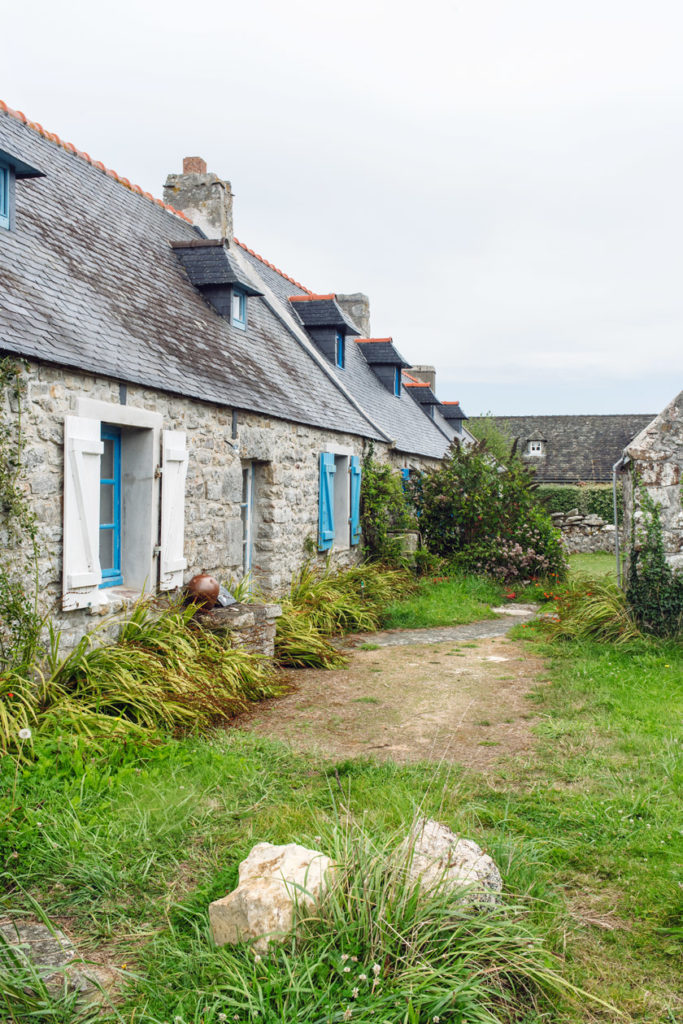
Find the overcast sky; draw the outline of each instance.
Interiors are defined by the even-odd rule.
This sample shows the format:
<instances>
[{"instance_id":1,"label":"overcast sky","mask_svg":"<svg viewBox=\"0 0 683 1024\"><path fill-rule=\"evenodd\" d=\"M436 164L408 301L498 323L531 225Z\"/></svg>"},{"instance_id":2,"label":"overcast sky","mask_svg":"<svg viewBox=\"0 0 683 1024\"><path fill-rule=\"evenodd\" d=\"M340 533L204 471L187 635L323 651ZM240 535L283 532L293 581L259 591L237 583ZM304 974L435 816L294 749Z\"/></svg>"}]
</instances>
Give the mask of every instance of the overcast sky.
<instances>
[{"instance_id":1,"label":"overcast sky","mask_svg":"<svg viewBox=\"0 0 683 1024\"><path fill-rule=\"evenodd\" d=\"M391 335L408 361L436 364L438 397L461 400L468 414L658 412L683 386L683 59L683 6L676 0L457 0L442 2L283 0L117 3L37 1L4 5L0 98L156 195L185 155L202 155L212 170L233 182L236 236L316 292L364 291L370 296L373 335Z\"/></svg>"}]
</instances>

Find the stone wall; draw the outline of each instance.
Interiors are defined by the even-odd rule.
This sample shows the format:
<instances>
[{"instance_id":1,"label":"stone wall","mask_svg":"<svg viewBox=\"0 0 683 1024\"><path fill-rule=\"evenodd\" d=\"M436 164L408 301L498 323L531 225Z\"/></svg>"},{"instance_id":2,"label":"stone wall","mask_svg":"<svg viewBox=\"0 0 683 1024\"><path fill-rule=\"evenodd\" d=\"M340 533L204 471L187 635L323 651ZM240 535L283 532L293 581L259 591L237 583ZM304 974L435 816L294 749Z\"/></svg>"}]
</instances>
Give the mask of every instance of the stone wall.
<instances>
[{"instance_id":1,"label":"stone wall","mask_svg":"<svg viewBox=\"0 0 683 1024\"><path fill-rule=\"evenodd\" d=\"M642 517L639 496L639 487L644 488L651 499L659 505L664 545L667 560L674 569L683 570L683 391L635 438L625 451L629 461L623 474L623 489L626 528L628 532L626 551L627 557L630 546L630 533L634 520L638 531L638 524ZM636 535L636 547L640 543Z\"/></svg>"},{"instance_id":2,"label":"stone wall","mask_svg":"<svg viewBox=\"0 0 683 1024\"><path fill-rule=\"evenodd\" d=\"M283 610L276 604L252 604L238 603L225 608L220 607L199 612L199 620L205 628L229 636L233 645L246 648L250 652L257 653L272 658L274 654L274 645L277 621Z\"/></svg>"},{"instance_id":3,"label":"stone wall","mask_svg":"<svg viewBox=\"0 0 683 1024\"><path fill-rule=\"evenodd\" d=\"M599 516L581 513L578 509L573 509L566 513L558 512L551 514L553 525L561 530L564 543L569 554L605 551L613 552L615 548L615 528L613 524L607 522Z\"/></svg>"},{"instance_id":4,"label":"stone wall","mask_svg":"<svg viewBox=\"0 0 683 1024\"><path fill-rule=\"evenodd\" d=\"M255 504L253 577L266 594L281 594L288 586L293 572L308 558L317 556L319 452L336 450L363 456L364 439L240 411L234 422L232 410L130 385L126 388L112 380L32 363L26 373L27 389L22 405L24 448L22 461L25 469L27 493L38 518L40 547L39 572L41 608L62 632L62 646L67 650L96 622L89 610L61 611L64 416L76 413L78 400L86 398L160 413L164 428L186 432L189 458L185 495L185 582L199 571L207 571L227 584L242 574L242 466L249 460L255 467ZM138 595L123 588L106 590L110 603L100 624L102 639L115 635L117 618ZM359 548L342 547L331 554L339 563L353 563L359 558ZM402 459L376 444L377 455L402 466ZM153 592L157 580L152 580L146 589ZM4 415L17 412L7 404Z\"/></svg>"}]
</instances>

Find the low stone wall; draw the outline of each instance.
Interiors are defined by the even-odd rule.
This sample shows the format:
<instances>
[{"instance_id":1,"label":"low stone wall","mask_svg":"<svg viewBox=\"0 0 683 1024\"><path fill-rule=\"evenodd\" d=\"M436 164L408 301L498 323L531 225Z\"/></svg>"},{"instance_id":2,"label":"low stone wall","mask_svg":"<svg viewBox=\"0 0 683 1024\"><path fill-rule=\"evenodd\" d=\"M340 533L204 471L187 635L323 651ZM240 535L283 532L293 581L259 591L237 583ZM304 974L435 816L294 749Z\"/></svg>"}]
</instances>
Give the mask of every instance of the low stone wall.
<instances>
[{"instance_id":1,"label":"low stone wall","mask_svg":"<svg viewBox=\"0 0 683 1024\"><path fill-rule=\"evenodd\" d=\"M561 530L564 543L569 554L605 551L613 552L615 548L615 528L613 524L607 522L599 516L580 513L578 509L573 509L567 513L557 512L552 514L553 525Z\"/></svg>"},{"instance_id":2,"label":"low stone wall","mask_svg":"<svg viewBox=\"0 0 683 1024\"><path fill-rule=\"evenodd\" d=\"M274 657L274 644L277 620L283 612L279 604L251 604L237 603L226 608L221 607L199 612L199 619L204 627L218 633L229 635L233 645L244 647L251 652L258 653L270 658Z\"/></svg>"}]
</instances>

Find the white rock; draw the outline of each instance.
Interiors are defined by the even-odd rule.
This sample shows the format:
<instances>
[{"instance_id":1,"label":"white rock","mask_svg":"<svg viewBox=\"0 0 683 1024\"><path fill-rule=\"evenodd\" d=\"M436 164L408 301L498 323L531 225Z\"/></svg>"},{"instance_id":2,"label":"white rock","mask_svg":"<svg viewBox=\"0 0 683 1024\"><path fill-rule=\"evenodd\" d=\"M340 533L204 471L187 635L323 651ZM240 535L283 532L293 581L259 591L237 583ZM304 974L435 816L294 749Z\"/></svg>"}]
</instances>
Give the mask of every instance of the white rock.
<instances>
[{"instance_id":1,"label":"white rock","mask_svg":"<svg viewBox=\"0 0 683 1024\"><path fill-rule=\"evenodd\" d=\"M411 880L418 880L425 890L432 890L442 885L455 889L468 888L467 902L482 905L495 904L502 889L502 878L494 861L473 841L459 837L446 826L432 819L420 819L401 846L401 853L410 857L408 876Z\"/></svg>"},{"instance_id":2,"label":"white rock","mask_svg":"<svg viewBox=\"0 0 683 1024\"><path fill-rule=\"evenodd\" d=\"M296 844L277 846L267 843L260 843L254 847L239 867L239 885L234 891L209 905L209 915L213 938L217 945L233 944L254 939L254 950L266 951L270 941L280 941L290 933L293 927L295 906L304 911L312 908L325 893L334 873L334 862L322 853Z\"/></svg>"}]
</instances>

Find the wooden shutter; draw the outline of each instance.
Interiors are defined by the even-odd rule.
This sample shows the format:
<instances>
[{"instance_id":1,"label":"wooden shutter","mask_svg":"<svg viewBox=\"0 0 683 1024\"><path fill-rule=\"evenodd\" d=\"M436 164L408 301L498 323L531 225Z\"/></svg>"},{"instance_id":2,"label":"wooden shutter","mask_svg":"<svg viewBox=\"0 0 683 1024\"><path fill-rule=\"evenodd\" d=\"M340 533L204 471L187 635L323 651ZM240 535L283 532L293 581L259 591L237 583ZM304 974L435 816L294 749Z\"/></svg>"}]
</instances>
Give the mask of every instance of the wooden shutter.
<instances>
[{"instance_id":1,"label":"wooden shutter","mask_svg":"<svg viewBox=\"0 0 683 1024\"><path fill-rule=\"evenodd\" d=\"M351 546L359 544L361 534L360 523L361 470L360 459L358 456L351 456L350 463L350 540Z\"/></svg>"},{"instance_id":2,"label":"wooden shutter","mask_svg":"<svg viewBox=\"0 0 683 1024\"><path fill-rule=\"evenodd\" d=\"M101 581L99 557L99 518L100 458L104 447L100 437L101 426L99 420L67 415L64 428L64 511L63 534L63 590L62 607L66 611L100 604L101 596L98 588Z\"/></svg>"},{"instance_id":3,"label":"wooden shutter","mask_svg":"<svg viewBox=\"0 0 683 1024\"><path fill-rule=\"evenodd\" d=\"M334 487L335 459L333 454L324 452L320 456L319 518L319 539L318 546L319 550L326 550L332 547L335 535L334 518Z\"/></svg>"},{"instance_id":4,"label":"wooden shutter","mask_svg":"<svg viewBox=\"0 0 683 1024\"><path fill-rule=\"evenodd\" d=\"M185 433L176 431L162 430L161 534L160 549L160 579L159 586L161 590L171 590L183 585L183 572L187 564L184 554L184 518L185 484L188 460Z\"/></svg>"}]
</instances>

